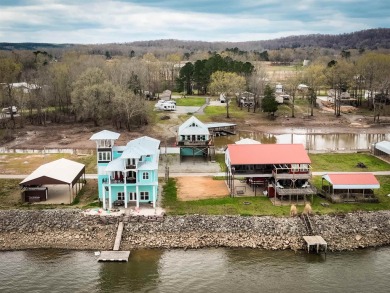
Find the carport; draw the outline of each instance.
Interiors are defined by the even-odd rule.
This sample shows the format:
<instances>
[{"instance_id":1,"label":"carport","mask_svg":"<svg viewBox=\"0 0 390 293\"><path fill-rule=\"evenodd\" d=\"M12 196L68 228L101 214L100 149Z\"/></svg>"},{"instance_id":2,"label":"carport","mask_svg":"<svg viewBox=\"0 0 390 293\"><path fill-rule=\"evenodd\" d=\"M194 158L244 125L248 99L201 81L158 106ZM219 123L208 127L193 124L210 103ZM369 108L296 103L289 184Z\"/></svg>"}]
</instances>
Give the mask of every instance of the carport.
<instances>
[{"instance_id":1,"label":"carport","mask_svg":"<svg viewBox=\"0 0 390 293\"><path fill-rule=\"evenodd\" d=\"M71 203L85 184L85 166L86 165L63 158L58 160L42 165L27 177L19 184L22 188L21 196L23 201L34 202L47 201L50 197L50 193L47 185L68 185L67 192L61 194L63 203Z\"/></svg>"}]
</instances>

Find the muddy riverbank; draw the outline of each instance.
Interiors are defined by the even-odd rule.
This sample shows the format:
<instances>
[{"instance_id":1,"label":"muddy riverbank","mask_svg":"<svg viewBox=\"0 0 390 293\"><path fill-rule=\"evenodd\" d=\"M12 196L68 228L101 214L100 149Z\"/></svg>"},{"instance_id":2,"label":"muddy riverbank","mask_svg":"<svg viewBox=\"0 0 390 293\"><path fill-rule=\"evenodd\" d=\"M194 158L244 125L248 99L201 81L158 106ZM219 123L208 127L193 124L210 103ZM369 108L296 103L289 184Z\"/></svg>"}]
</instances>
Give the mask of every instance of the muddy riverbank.
<instances>
[{"instance_id":1,"label":"muddy riverbank","mask_svg":"<svg viewBox=\"0 0 390 293\"><path fill-rule=\"evenodd\" d=\"M266 216L260 217L220 216L203 216L199 215L183 216L166 216L160 221L151 221L143 217L106 217L85 215L79 210L43 210L37 211L15 210L0 211L0 250L9 250L43 248L109 250L113 247L118 221L124 221L121 250L140 248L193 248L216 247L244 247L274 250L288 249L295 250L305 249L305 245L302 236L307 235L307 231L300 218L283 218ZM311 217L315 232L327 241L329 250L334 251L351 250L360 248L381 246L390 244L390 211L381 211L377 212L365 212L323 216L315 215Z\"/></svg>"}]
</instances>

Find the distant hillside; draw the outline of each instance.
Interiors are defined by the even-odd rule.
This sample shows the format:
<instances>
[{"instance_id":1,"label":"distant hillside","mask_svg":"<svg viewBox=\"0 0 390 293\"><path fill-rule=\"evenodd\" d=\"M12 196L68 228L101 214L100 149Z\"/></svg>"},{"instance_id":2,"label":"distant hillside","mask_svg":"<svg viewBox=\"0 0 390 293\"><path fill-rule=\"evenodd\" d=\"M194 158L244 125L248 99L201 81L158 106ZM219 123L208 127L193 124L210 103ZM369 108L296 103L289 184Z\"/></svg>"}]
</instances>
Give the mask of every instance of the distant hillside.
<instances>
[{"instance_id":1,"label":"distant hillside","mask_svg":"<svg viewBox=\"0 0 390 293\"><path fill-rule=\"evenodd\" d=\"M0 42L0 50L36 50L40 49L57 48L65 48L73 46L75 46L71 44L62 44L42 43L34 43L30 42L24 43L16 43Z\"/></svg>"},{"instance_id":2,"label":"distant hillside","mask_svg":"<svg viewBox=\"0 0 390 293\"><path fill-rule=\"evenodd\" d=\"M108 48L118 47L117 49L125 47L129 48L133 48L138 51L147 51L160 48L172 52L178 49L182 51L218 51L234 47L248 51L274 50L286 48L306 48L310 47L340 49L360 49L373 50L382 48L385 49L390 49L390 28L377 28L336 35L319 34L292 36L270 40L239 42L213 42L195 41L169 40L162 40L140 41L124 43L117 43L93 45L87 45L90 49L94 47L98 51ZM19 50L56 49L74 47L78 48L82 47L85 49L86 45L68 44L30 43L0 43L0 50Z\"/></svg>"}]
</instances>

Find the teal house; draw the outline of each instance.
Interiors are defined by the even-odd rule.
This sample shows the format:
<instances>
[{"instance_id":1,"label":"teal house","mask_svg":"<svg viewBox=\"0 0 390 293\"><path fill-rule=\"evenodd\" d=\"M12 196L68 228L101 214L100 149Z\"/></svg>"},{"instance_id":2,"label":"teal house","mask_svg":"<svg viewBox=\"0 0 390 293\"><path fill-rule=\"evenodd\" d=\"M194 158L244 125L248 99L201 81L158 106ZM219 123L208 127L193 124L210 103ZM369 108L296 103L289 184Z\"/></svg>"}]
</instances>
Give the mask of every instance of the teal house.
<instances>
[{"instance_id":1,"label":"teal house","mask_svg":"<svg viewBox=\"0 0 390 293\"><path fill-rule=\"evenodd\" d=\"M132 140L125 146L114 146L116 140L117 140L121 134L106 130L103 131L93 134L90 140L96 141L97 151L98 181L99 198L103 203L103 209L110 208L114 206L124 206L126 209L130 204L139 207L141 203L151 203L155 208L158 194L158 169L160 149L160 140L145 136Z\"/></svg>"},{"instance_id":2,"label":"teal house","mask_svg":"<svg viewBox=\"0 0 390 293\"><path fill-rule=\"evenodd\" d=\"M179 126L177 140L177 145L180 149L180 158L181 160L186 157L202 157L206 159L210 159L212 154L211 150L214 151L214 147L212 137L207 126L194 116L192 116L181 125Z\"/></svg>"}]
</instances>

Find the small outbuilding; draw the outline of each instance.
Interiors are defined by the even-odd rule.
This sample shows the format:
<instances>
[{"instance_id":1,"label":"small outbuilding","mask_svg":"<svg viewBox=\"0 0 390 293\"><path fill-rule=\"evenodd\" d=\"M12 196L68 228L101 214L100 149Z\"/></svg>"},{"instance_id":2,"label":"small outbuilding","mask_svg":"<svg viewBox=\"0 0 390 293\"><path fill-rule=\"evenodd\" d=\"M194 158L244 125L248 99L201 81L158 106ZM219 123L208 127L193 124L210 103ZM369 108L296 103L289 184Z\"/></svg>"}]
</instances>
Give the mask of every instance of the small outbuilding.
<instances>
[{"instance_id":1,"label":"small outbuilding","mask_svg":"<svg viewBox=\"0 0 390 293\"><path fill-rule=\"evenodd\" d=\"M375 143L373 146L373 151L374 155L381 156L389 156L390 154L390 141L380 141L382 142Z\"/></svg>"},{"instance_id":2,"label":"small outbuilding","mask_svg":"<svg viewBox=\"0 0 390 293\"><path fill-rule=\"evenodd\" d=\"M72 202L85 183L85 166L86 165L63 158L43 165L38 168L27 177L19 184L22 188L22 200L26 202L36 202L45 201L50 198L50 194L48 186L53 185L68 185L68 195L64 194L62 195L63 197L59 203L72 203Z\"/></svg>"},{"instance_id":3,"label":"small outbuilding","mask_svg":"<svg viewBox=\"0 0 390 293\"><path fill-rule=\"evenodd\" d=\"M330 201L334 203L349 202L378 202L378 200L374 194L374 189L379 189L380 185L378 181L372 173L333 173L331 174L326 174L322 176L322 182L321 193L327 197Z\"/></svg>"}]
</instances>

